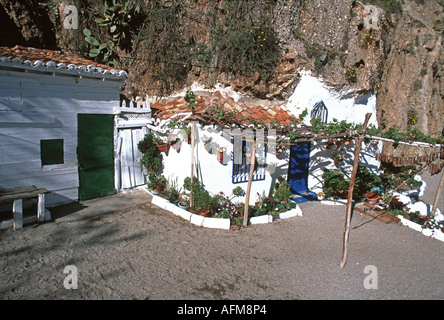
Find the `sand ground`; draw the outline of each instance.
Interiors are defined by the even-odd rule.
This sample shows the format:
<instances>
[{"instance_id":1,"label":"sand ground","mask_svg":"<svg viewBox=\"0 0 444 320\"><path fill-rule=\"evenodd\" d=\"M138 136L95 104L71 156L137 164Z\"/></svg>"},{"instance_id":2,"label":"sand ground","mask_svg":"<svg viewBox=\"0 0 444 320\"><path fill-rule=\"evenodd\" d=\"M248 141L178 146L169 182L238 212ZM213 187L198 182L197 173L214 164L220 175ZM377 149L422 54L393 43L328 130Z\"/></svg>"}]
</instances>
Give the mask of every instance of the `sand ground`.
<instances>
[{"instance_id":1,"label":"sand ground","mask_svg":"<svg viewBox=\"0 0 444 320\"><path fill-rule=\"evenodd\" d=\"M0 299L187 299L283 299L287 300L318 299L444 299L444 243L403 226L382 223L355 212L351 226L359 226L351 231L349 259L344 269L339 268L342 251L342 237L344 228L345 206L328 206L315 202L300 204L304 215L264 225L256 225L237 231L210 229L196 226L151 204L151 196L137 188L113 196L52 208L52 222L29 225L17 231L10 230L0 231ZM74 265L78 272L78 288L72 291L65 288L64 281L68 274L63 271L67 265ZM366 288L365 283L373 285L373 289Z\"/></svg>"}]
</instances>

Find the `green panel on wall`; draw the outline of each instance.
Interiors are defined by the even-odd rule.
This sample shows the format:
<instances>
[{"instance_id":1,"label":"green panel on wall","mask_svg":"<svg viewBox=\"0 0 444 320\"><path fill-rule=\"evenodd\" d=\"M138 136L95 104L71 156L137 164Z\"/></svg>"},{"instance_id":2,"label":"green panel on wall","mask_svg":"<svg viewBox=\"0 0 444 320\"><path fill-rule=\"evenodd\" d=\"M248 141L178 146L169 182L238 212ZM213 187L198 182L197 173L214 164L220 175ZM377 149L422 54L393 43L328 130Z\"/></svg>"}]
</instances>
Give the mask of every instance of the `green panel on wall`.
<instances>
[{"instance_id":1,"label":"green panel on wall","mask_svg":"<svg viewBox=\"0 0 444 320\"><path fill-rule=\"evenodd\" d=\"M47 165L64 164L64 143L63 139L51 139L47 140L40 140L41 162L42 166Z\"/></svg>"}]
</instances>

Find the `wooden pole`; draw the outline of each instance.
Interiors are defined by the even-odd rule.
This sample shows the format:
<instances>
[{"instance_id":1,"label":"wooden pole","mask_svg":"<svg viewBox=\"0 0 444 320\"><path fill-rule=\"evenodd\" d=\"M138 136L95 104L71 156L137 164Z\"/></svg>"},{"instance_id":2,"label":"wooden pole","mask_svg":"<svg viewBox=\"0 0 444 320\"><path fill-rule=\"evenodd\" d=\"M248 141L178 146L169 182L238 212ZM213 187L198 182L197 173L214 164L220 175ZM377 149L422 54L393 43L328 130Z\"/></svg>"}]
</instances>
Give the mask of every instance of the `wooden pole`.
<instances>
[{"instance_id":1,"label":"wooden pole","mask_svg":"<svg viewBox=\"0 0 444 320\"><path fill-rule=\"evenodd\" d=\"M252 152L250 168L249 177L246 194L245 205L244 212L243 227L247 227L248 222L249 204L252 180L254 171L255 163L256 142L254 140L253 144L253 148Z\"/></svg>"},{"instance_id":2,"label":"wooden pole","mask_svg":"<svg viewBox=\"0 0 444 320\"><path fill-rule=\"evenodd\" d=\"M438 187L434 202L432 207L431 216L433 218L435 214L438 204L440 196L443 191L444 183L444 170L443 170L441 178L440 184Z\"/></svg>"},{"instance_id":3,"label":"wooden pole","mask_svg":"<svg viewBox=\"0 0 444 320\"><path fill-rule=\"evenodd\" d=\"M343 243L343 253L341 262L340 267L344 268L347 259L348 251L349 236L351 224L352 208L352 201L354 185L359 163L359 157L362 143L363 139L363 135L361 135L355 139L355 145L354 164L349 187L347 204L346 213L346 218L344 230ZM365 134L366 129L371 115L370 113L366 114L366 115L363 127L362 134Z\"/></svg>"},{"instance_id":4,"label":"wooden pole","mask_svg":"<svg viewBox=\"0 0 444 320\"><path fill-rule=\"evenodd\" d=\"M194 171L195 151L195 122L193 119L191 122L191 178L190 176L191 181L190 200L190 208L192 208L194 204L194 199L193 188L192 188L194 180Z\"/></svg>"}]
</instances>

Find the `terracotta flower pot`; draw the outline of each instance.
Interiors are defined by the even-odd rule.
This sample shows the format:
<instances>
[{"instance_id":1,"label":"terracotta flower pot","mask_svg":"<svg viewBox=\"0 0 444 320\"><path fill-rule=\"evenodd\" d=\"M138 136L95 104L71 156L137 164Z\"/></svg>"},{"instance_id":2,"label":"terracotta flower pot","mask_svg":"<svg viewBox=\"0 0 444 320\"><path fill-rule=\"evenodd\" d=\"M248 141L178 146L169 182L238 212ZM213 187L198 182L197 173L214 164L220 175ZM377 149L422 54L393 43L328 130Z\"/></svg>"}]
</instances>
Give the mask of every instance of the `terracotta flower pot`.
<instances>
[{"instance_id":1,"label":"terracotta flower pot","mask_svg":"<svg viewBox=\"0 0 444 320\"><path fill-rule=\"evenodd\" d=\"M165 184L163 183L156 183L155 185L156 191L160 192L164 191L165 187Z\"/></svg>"},{"instance_id":2,"label":"terracotta flower pot","mask_svg":"<svg viewBox=\"0 0 444 320\"><path fill-rule=\"evenodd\" d=\"M374 205L376 205L378 203L379 199L379 195L376 193L374 192L370 192L365 195L366 196L366 200L369 204Z\"/></svg>"},{"instance_id":3,"label":"terracotta flower pot","mask_svg":"<svg viewBox=\"0 0 444 320\"><path fill-rule=\"evenodd\" d=\"M165 144L159 145L157 145L157 146L161 152L166 152L168 148L168 144L166 142Z\"/></svg>"},{"instance_id":4,"label":"terracotta flower pot","mask_svg":"<svg viewBox=\"0 0 444 320\"><path fill-rule=\"evenodd\" d=\"M209 217L209 210L202 210L198 212L198 214L205 217Z\"/></svg>"},{"instance_id":5,"label":"terracotta flower pot","mask_svg":"<svg viewBox=\"0 0 444 320\"><path fill-rule=\"evenodd\" d=\"M192 210L190 208L189 212L191 212L191 213L206 217L210 216L209 215L209 210L202 210L198 211Z\"/></svg>"}]
</instances>

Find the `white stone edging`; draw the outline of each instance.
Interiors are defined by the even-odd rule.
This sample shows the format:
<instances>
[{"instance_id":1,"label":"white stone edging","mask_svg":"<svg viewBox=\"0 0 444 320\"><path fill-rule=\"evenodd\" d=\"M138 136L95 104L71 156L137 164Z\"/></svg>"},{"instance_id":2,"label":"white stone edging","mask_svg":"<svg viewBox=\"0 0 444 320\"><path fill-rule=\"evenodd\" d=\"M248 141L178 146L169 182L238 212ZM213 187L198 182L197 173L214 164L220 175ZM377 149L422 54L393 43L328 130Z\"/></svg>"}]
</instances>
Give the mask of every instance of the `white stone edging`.
<instances>
[{"instance_id":1,"label":"white stone edging","mask_svg":"<svg viewBox=\"0 0 444 320\"><path fill-rule=\"evenodd\" d=\"M157 195L151 193L145 189L149 193L152 195L152 204L153 204L182 218L186 220L195 225L210 228L214 228L230 230L230 219L224 218L218 218L206 217L196 214L190 212L179 207L165 199Z\"/></svg>"},{"instance_id":2,"label":"white stone edging","mask_svg":"<svg viewBox=\"0 0 444 320\"><path fill-rule=\"evenodd\" d=\"M332 200L321 200L320 202L325 205L347 205L348 200L346 199L334 199ZM354 200L351 201L354 202Z\"/></svg>"},{"instance_id":3,"label":"white stone edging","mask_svg":"<svg viewBox=\"0 0 444 320\"><path fill-rule=\"evenodd\" d=\"M444 234L441 230L437 229L432 229L422 228L422 226L401 216L398 216L402 224L403 225L408 227L414 230L422 233L422 234L444 242Z\"/></svg>"},{"instance_id":4,"label":"white stone edging","mask_svg":"<svg viewBox=\"0 0 444 320\"><path fill-rule=\"evenodd\" d=\"M179 207L165 199L157 195L153 194L147 189L143 188L146 192L152 195L152 204L156 205L162 209L169 211L178 216L186 220L195 225L209 228L213 228L229 230L230 228L230 219L226 218L220 218L206 217L195 214L192 213ZM249 222L252 224L273 223L273 215L261 215L263 216L251 217ZM278 219L285 219L297 216L302 216L302 212L298 205L297 207L288 211L279 214Z\"/></svg>"},{"instance_id":5,"label":"white stone edging","mask_svg":"<svg viewBox=\"0 0 444 320\"><path fill-rule=\"evenodd\" d=\"M302 211L299 206L296 206L296 208L290 210L279 214L275 219L272 215L264 215L253 217L250 218L250 223L253 224L260 224L271 223L276 219L286 219L297 216L302 216Z\"/></svg>"}]
</instances>

